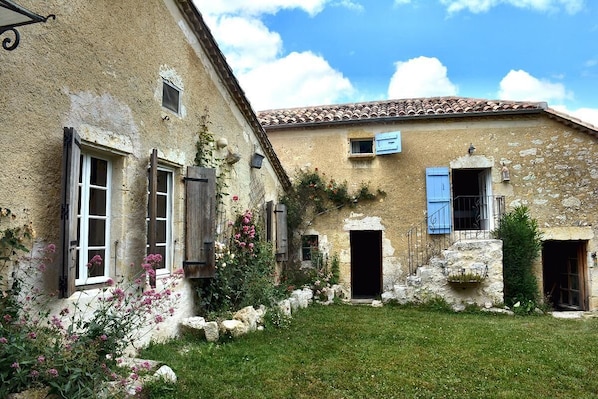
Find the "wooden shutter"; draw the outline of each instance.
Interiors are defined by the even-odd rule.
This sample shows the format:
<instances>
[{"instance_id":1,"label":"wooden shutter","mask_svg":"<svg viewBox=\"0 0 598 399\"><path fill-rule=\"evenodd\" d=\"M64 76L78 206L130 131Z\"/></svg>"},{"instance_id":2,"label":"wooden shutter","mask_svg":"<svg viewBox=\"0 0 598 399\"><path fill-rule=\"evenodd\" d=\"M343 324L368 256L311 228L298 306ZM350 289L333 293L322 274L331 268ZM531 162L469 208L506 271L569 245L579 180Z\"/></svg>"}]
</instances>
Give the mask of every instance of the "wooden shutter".
<instances>
[{"instance_id":1,"label":"wooden shutter","mask_svg":"<svg viewBox=\"0 0 598 399\"><path fill-rule=\"evenodd\" d=\"M396 132L380 133L375 136L376 148L376 155L381 155L399 153L401 152L401 131L394 131Z\"/></svg>"},{"instance_id":2,"label":"wooden shutter","mask_svg":"<svg viewBox=\"0 0 598 399\"><path fill-rule=\"evenodd\" d=\"M74 128L68 128L64 127L63 146L61 188L61 203L60 216L61 220L60 229L60 248L61 270L59 281L59 288L61 297L68 297L75 292L75 283L77 263L77 231L78 225L77 221L79 188L78 188L80 168L81 140Z\"/></svg>"},{"instance_id":3,"label":"wooden shutter","mask_svg":"<svg viewBox=\"0 0 598 399\"><path fill-rule=\"evenodd\" d=\"M449 169L445 167L438 167L434 168L426 168L427 215L428 234L446 234L451 232L450 188L449 175Z\"/></svg>"},{"instance_id":4,"label":"wooden shutter","mask_svg":"<svg viewBox=\"0 0 598 399\"><path fill-rule=\"evenodd\" d=\"M186 236L185 259L183 266L186 278L209 278L215 276L215 255L214 251L216 208L216 180L215 169L191 166L187 170L187 175L185 179L186 197Z\"/></svg>"},{"instance_id":5,"label":"wooden shutter","mask_svg":"<svg viewBox=\"0 0 598 399\"><path fill-rule=\"evenodd\" d=\"M276 204L275 208L276 226L276 256L278 261L288 261L288 241L287 218L287 212L286 205L282 204Z\"/></svg>"},{"instance_id":6,"label":"wooden shutter","mask_svg":"<svg viewBox=\"0 0 598 399\"><path fill-rule=\"evenodd\" d=\"M148 225L147 230L148 250L148 254L156 254L156 242L157 220L157 162L158 164L157 155L157 149L153 149L150 158L148 190ZM156 279L154 275L150 277L150 286L155 289L156 283Z\"/></svg>"}]
</instances>

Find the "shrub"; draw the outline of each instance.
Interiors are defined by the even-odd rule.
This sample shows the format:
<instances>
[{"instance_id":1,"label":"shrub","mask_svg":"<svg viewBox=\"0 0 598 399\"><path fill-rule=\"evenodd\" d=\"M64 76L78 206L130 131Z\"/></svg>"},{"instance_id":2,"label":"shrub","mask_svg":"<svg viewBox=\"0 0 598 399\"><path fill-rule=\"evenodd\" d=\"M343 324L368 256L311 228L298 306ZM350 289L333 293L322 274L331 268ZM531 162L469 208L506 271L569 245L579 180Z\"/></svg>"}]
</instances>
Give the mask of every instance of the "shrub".
<instances>
[{"instance_id":1,"label":"shrub","mask_svg":"<svg viewBox=\"0 0 598 399\"><path fill-rule=\"evenodd\" d=\"M216 243L216 272L214 278L196 281L196 290L199 301L199 313L204 315L234 311L246 306L271 305L279 298L279 292L274 283L275 261L272 245L261 238L261 230L259 224L255 224L255 217L253 212L246 210L237 217L235 221L229 223L230 230L229 235L224 241Z\"/></svg>"},{"instance_id":2,"label":"shrub","mask_svg":"<svg viewBox=\"0 0 598 399\"><path fill-rule=\"evenodd\" d=\"M541 247L541 236L536 221L530 217L527 206L520 206L502 216L498 227L494 232L494 236L503 241L503 273L505 302L509 307L518 302L526 304L531 301L535 305L538 301L538 285L532 269L534 260L538 257Z\"/></svg>"}]
</instances>

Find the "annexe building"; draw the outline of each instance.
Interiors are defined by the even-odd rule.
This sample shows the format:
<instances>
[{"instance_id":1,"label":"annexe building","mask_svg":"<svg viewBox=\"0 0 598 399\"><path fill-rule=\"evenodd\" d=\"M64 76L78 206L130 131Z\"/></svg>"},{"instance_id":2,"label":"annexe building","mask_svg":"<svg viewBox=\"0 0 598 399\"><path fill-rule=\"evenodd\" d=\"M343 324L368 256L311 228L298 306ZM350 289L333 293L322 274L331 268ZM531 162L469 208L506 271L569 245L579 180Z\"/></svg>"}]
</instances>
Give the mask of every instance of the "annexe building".
<instances>
[{"instance_id":1,"label":"annexe building","mask_svg":"<svg viewBox=\"0 0 598 399\"><path fill-rule=\"evenodd\" d=\"M598 274L596 269L598 245L598 128L551 109L544 103L506 101L452 97L437 97L366 102L261 111L258 116L289 176L302 168L317 169L338 182L346 181L354 192L364 183L387 194L379 202L358 204L318 216L303 234L318 244L320 252L340 254L342 282L354 298L394 298L400 300L419 300L439 295L454 303L499 303L503 301L502 244L491 235L501 215L519 205L526 205L543 232L543 248L536 270L542 292L558 309L598 309Z\"/></svg>"}]
</instances>

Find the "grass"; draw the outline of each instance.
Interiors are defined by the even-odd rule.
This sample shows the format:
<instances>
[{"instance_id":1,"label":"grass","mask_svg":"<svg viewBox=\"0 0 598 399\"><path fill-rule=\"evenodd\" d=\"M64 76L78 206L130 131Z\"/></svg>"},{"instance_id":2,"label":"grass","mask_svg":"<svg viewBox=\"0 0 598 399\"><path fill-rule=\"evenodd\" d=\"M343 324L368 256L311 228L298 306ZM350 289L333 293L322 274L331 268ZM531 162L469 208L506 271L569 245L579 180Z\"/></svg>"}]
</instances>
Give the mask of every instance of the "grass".
<instances>
[{"instance_id":1,"label":"grass","mask_svg":"<svg viewBox=\"0 0 598 399\"><path fill-rule=\"evenodd\" d=\"M342 305L324 306L315 305L296 313L290 327L254 333L238 339L214 344L186 338L159 345L153 345L141 354L145 358L160 360L172 367L179 379L176 386L153 385L148 398L369 398L550 398L595 398L598 394L598 319L566 320L540 316L518 317L488 314L462 314L388 306L381 308Z\"/></svg>"}]
</instances>

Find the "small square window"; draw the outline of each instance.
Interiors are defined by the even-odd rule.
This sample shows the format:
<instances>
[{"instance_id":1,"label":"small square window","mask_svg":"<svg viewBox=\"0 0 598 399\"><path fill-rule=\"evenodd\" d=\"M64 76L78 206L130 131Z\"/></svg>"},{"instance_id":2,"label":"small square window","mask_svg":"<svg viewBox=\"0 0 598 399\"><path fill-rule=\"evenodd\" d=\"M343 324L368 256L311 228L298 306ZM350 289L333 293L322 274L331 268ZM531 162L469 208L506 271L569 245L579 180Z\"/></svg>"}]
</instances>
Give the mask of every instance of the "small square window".
<instances>
[{"instance_id":1,"label":"small square window","mask_svg":"<svg viewBox=\"0 0 598 399\"><path fill-rule=\"evenodd\" d=\"M305 235L301 237L302 243L302 261L308 261L312 259L312 252L317 252L319 244L318 243L318 235Z\"/></svg>"},{"instance_id":2,"label":"small square window","mask_svg":"<svg viewBox=\"0 0 598 399\"><path fill-rule=\"evenodd\" d=\"M369 155L373 154L373 139L355 139L351 141L351 155L357 155L367 154Z\"/></svg>"},{"instance_id":3,"label":"small square window","mask_svg":"<svg viewBox=\"0 0 598 399\"><path fill-rule=\"evenodd\" d=\"M168 82L164 80L163 83L163 89L162 106L178 114L180 109L180 89Z\"/></svg>"}]
</instances>

